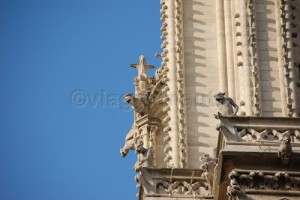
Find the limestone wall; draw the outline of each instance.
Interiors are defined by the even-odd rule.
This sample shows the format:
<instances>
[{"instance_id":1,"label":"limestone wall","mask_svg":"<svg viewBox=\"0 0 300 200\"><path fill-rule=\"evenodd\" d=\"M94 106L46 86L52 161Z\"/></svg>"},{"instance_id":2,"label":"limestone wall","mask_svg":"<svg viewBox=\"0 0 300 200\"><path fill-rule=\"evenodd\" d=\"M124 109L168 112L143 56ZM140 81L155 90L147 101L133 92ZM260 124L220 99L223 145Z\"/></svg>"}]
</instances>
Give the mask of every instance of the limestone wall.
<instances>
[{"instance_id":1,"label":"limestone wall","mask_svg":"<svg viewBox=\"0 0 300 200\"><path fill-rule=\"evenodd\" d=\"M287 116L294 117L299 116L299 106L296 102L300 99L299 84L300 53L299 48L300 44L298 35L299 27L297 22L300 18L300 2L290 0L174 0L161 0L162 8L161 12L162 28L162 70L166 75L167 79L165 92L169 98L167 114L170 119L165 122L163 130L164 139L168 139L164 144L159 139L158 147L165 150L164 160L165 164L161 163L164 156L160 156L159 161L162 165L184 168L189 167L198 169L201 155L206 154L213 156L213 151L217 143L217 133L216 129L217 121L213 118L217 111L214 95L220 92L224 92L234 100L240 107L238 116L257 116L272 117Z\"/></svg>"},{"instance_id":2,"label":"limestone wall","mask_svg":"<svg viewBox=\"0 0 300 200\"><path fill-rule=\"evenodd\" d=\"M212 155L217 142L216 121L213 116L217 111L213 96L219 92L224 92L235 100L240 107L239 116L263 116L268 117L291 116L299 116L299 107L297 103L300 97L299 86L299 46L299 38L294 33L299 33L299 27L295 22L300 19L300 2L285 0L283 6L282 1L272 0L257 1L235 0L222 1L218 0L190 0L183 2L183 37L184 51L185 87L187 102L186 124L188 139L188 154L190 167L197 167L200 163L199 157L205 153Z\"/></svg>"},{"instance_id":3,"label":"limestone wall","mask_svg":"<svg viewBox=\"0 0 300 200\"><path fill-rule=\"evenodd\" d=\"M217 112L213 95L219 92L217 49L216 31L216 14L215 1L199 0L194 0L192 1L183 1L184 29L183 33L184 35L185 81L186 79L185 85L187 101L187 123L189 162L190 168L199 168L200 164L200 156L205 153L212 154L213 150L217 142L217 133L215 129L217 121L213 115Z\"/></svg>"},{"instance_id":4,"label":"limestone wall","mask_svg":"<svg viewBox=\"0 0 300 200\"><path fill-rule=\"evenodd\" d=\"M262 112L263 116L281 116L282 114L280 94L279 71L278 65L277 38L276 32L275 9L274 0L267 0L265 1L259 1L256 5L255 16L256 14L257 36L258 50L258 54L261 84L261 88Z\"/></svg>"}]
</instances>

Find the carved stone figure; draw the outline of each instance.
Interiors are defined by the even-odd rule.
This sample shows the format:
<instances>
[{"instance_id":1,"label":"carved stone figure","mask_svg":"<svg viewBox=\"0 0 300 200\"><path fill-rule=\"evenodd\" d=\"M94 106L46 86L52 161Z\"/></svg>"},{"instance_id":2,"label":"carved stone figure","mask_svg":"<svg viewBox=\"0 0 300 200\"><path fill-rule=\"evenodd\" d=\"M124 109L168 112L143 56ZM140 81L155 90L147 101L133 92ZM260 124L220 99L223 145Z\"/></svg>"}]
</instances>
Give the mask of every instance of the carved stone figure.
<instances>
[{"instance_id":1,"label":"carved stone figure","mask_svg":"<svg viewBox=\"0 0 300 200\"><path fill-rule=\"evenodd\" d=\"M155 76L157 80L161 79L161 78L163 75L163 68L160 68L156 70Z\"/></svg>"},{"instance_id":2,"label":"carved stone figure","mask_svg":"<svg viewBox=\"0 0 300 200\"><path fill-rule=\"evenodd\" d=\"M145 148L143 145L143 143L140 139L135 146L135 150L138 155L138 160L135 165L134 168L135 171L140 171L141 167L146 167L144 166L150 167L152 166L151 161L151 160L153 156L153 151L152 147L148 148Z\"/></svg>"},{"instance_id":3,"label":"carved stone figure","mask_svg":"<svg viewBox=\"0 0 300 200\"><path fill-rule=\"evenodd\" d=\"M131 104L135 112L136 112L143 116L143 115L147 114L149 106L149 102L147 98L147 96L144 96L137 98L132 94L128 93L129 94L125 94L124 99L127 103Z\"/></svg>"},{"instance_id":4,"label":"carved stone figure","mask_svg":"<svg viewBox=\"0 0 300 200\"><path fill-rule=\"evenodd\" d=\"M200 195L200 191L201 183L198 181L193 182L181 181L176 181L178 180L170 182L171 181L164 181L160 182L157 184L157 188L162 188L165 193L171 195L176 195L181 194L188 195L192 195L195 197L199 195Z\"/></svg>"},{"instance_id":5,"label":"carved stone figure","mask_svg":"<svg viewBox=\"0 0 300 200\"><path fill-rule=\"evenodd\" d=\"M285 136L282 141L279 148L278 153L278 157L280 158L282 166L283 165L288 165L290 161L290 157L292 156L292 147L290 141L291 143L291 139L290 135L286 136Z\"/></svg>"},{"instance_id":6,"label":"carved stone figure","mask_svg":"<svg viewBox=\"0 0 300 200\"><path fill-rule=\"evenodd\" d=\"M216 165L216 159L212 158L210 158L208 154L206 154L202 156L201 159L204 163L200 165L200 169L204 170L204 171L201 176L205 181L206 189L208 190L209 194L213 194L213 189L214 173Z\"/></svg>"},{"instance_id":7,"label":"carved stone figure","mask_svg":"<svg viewBox=\"0 0 300 200\"><path fill-rule=\"evenodd\" d=\"M133 150L134 148L134 135L136 131L135 127L133 126L135 125L133 125L130 130L126 136L125 141L125 145L120 149L120 153L122 157L126 157L127 153L128 155L129 150Z\"/></svg>"},{"instance_id":8,"label":"carved stone figure","mask_svg":"<svg viewBox=\"0 0 300 200\"><path fill-rule=\"evenodd\" d=\"M238 110L238 105L234 102L232 98L228 97L225 96L225 93L218 93L218 94L214 96L217 102L217 106L219 110L218 115L214 117L218 118L218 116L235 116L237 114Z\"/></svg>"},{"instance_id":9,"label":"carved stone figure","mask_svg":"<svg viewBox=\"0 0 300 200\"><path fill-rule=\"evenodd\" d=\"M231 200L253 200L253 198L249 197L242 189L238 183L237 180L239 177L238 173L235 171L233 171L229 173L230 184L227 188L227 195L229 196Z\"/></svg>"},{"instance_id":10,"label":"carved stone figure","mask_svg":"<svg viewBox=\"0 0 300 200\"><path fill-rule=\"evenodd\" d=\"M229 174L230 180L235 179L238 183L239 187L250 190L263 190L268 191L272 190L283 191L298 191L300 186L300 178L298 178L298 175L290 174L286 172L282 171L277 172L273 174L267 171L266 172L260 171L258 171L240 172L233 171Z\"/></svg>"},{"instance_id":11,"label":"carved stone figure","mask_svg":"<svg viewBox=\"0 0 300 200\"><path fill-rule=\"evenodd\" d=\"M206 164L202 164L200 167L200 169L204 170L204 171L201 176L201 178L203 178L206 182L206 189L208 190L209 194L213 194L213 187L214 173L213 175L214 171L214 167L211 166L213 165Z\"/></svg>"}]
</instances>

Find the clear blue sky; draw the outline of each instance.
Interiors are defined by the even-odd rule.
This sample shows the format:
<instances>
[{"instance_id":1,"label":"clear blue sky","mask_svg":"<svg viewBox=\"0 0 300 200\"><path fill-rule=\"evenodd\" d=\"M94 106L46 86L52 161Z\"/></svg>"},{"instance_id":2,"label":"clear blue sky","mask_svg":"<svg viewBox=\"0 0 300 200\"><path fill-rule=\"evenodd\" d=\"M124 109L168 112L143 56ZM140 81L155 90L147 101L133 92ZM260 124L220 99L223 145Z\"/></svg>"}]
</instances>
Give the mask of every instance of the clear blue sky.
<instances>
[{"instance_id":1,"label":"clear blue sky","mask_svg":"<svg viewBox=\"0 0 300 200\"><path fill-rule=\"evenodd\" d=\"M136 63L140 54L146 55L148 63L158 66L162 60L154 58L154 52L160 52L160 6L158 0L35 0L0 0L0 89L1 93L0 106L0 200L134 200L136 192L133 167L136 157L132 151L125 160L119 154L119 149L123 146L125 136L132 125L133 113L123 101L122 94L134 91L133 80L136 70L128 66L132 63Z\"/></svg>"}]
</instances>

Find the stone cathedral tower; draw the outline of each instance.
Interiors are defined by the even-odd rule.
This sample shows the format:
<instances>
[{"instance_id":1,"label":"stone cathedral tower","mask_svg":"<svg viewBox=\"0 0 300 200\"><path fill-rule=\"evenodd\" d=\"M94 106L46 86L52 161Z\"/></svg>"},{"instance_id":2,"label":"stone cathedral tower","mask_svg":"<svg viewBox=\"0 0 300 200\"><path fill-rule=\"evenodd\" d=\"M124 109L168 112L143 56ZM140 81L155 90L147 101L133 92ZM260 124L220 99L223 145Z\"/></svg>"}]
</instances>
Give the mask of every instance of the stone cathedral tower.
<instances>
[{"instance_id":1,"label":"stone cathedral tower","mask_svg":"<svg viewBox=\"0 0 300 200\"><path fill-rule=\"evenodd\" d=\"M144 56L140 56L138 63L130 65L137 69L138 75L134 78L135 94L125 94L125 100L132 105L135 112L133 125L126 137L124 146L121 150L121 155L125 157L131 149L137 154L137 161L134 168L137 172L136 178L139 190L138 199L143 200L224 199L244 199L291 200L300 199L300 117L300 28L300 0L161 0L161 27L162 53L156 55L162 58L161 66L157 67L155 77L148 76L146 71L155 67L148 65Z\"/></svg>"}]
</instances>

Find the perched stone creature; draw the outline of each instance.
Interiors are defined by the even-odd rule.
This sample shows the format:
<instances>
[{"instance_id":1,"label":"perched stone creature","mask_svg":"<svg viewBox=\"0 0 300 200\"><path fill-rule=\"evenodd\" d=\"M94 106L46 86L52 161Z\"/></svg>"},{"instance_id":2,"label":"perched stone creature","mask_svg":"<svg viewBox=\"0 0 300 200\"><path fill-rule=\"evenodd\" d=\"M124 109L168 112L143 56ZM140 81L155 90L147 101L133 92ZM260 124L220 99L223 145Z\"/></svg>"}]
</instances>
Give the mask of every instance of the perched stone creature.
<instances>
[{"instance_id":1,"label":"perched stone creature","mask_svg":"<svg viewBox=\"0 0 300 200\"><path fill-rule=\"evenodd\" d=\"M149 105L149 101L147 100L147 96L143 96L139 98L134 97L133 94L132 94L129 93L124 95L124 99L127 103L131 104L135 112L139 113L139 114L143 115L147 114Z\"/></svg>"},{"instance_id":2,"label":"perched stone creature","mask_svg":"<svg viewBox=\"0 0 300 200\"><path fill-rule=\"evenodd\" d=\"M282 166L283 165L288 165L290 160L290 158L292 154L291 138L289 134L288 136L285 136L282 141L279 148L278 153L278 157L280 158Z\"/></svg>"},{"instance_id":3,"label":"perched stone creature","mask_svg":"<svg viewBox=\"0 0 300 200\"><path fill-rule=\"evenodd\" d=\"M143 145L143 143L140 139L135 146L135 150L138 155L138 160L135 165L134 168L135 171L140 171L141 167L151 167L151 160L153 156L153 150L150 146L150 148L145 148Z\"/></svg>"},{"instance_id":4,"label":"perched stone creature","mask_svg":"<svg viewBox=\"0 0 300 200\"><path fill-rule=\"evenodd\" d=\"M210 158L208 154L206 154L202 156L201 159L203 163L203 164L200 165L200 169L204 171L201 176L206 182L205 184L207 189L209 192L209 194L213 194L213 189L214 173L216 165L217 164L216 159L212 158Z\"/></svg>"},{"instance_id":5,"label":"perched stone creature","mask_svg":"<svg viewBox=\"0 0 300 200\"><path fill-rule=\"evenodd\" d=\"M226 98L225 93L218 93L218 94L214 96L217 102L217 106L219 109L218 115L215 115L216 118L218 118L218 116L235 116L237 114L238 110L238 105L231 99L233 98L227 97Z\"/></svg>"},{"instance_id":6,"label":"perched stone creature","mask_svg":"<svg viewBox=\"0 0 300 200\"><path fill-rule=\"evenodd\" d=\"M129 150L133 150L134 148L134 135L136 130L134 126L134 124L126 136L125 141L125 145L120 149L120 153L122 157L126 157L127 153L128 155Z\"/></svg>"}]
</instances>

